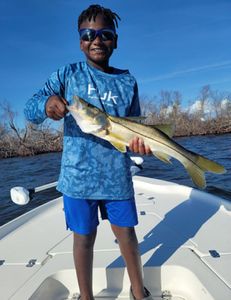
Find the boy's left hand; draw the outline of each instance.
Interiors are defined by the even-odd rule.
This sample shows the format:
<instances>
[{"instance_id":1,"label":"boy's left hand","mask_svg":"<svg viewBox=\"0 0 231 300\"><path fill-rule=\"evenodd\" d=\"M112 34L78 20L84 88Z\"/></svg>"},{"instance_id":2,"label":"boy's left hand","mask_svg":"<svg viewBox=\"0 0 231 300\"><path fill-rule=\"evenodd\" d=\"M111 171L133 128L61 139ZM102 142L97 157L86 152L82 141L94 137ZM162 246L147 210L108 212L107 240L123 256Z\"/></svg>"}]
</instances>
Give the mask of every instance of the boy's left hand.
<instances>
[{"instance_id":1,"label":"boy's left hand","mask_svg":"<svg viewBox=\"0 0 231 300\"><path fill-rule=\"evenodd\" d=\"M148 155L152 154L152 152L149 146L144 144L144 142L142 138L136 137L134 138L130 141L129 146L130 151L137 153L141 155Z\"/></svg>"}]
</instances>

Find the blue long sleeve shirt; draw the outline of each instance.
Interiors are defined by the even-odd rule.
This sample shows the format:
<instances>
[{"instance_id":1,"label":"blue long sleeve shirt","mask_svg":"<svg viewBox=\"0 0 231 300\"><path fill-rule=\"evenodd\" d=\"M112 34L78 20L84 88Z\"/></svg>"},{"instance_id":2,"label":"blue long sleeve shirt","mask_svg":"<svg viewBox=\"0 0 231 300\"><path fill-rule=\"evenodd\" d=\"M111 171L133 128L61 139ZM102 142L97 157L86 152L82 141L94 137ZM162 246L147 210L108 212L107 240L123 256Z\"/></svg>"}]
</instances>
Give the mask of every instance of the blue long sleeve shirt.
<instances>
[{"instance_id":1,"label":"blue long sleeve shirt","mask_svg":"<svg viewBox=\"0 0 231 300\"><path fill-rule=\"evenodd\" d=\"M130 170L130 159L127 153L121 153L113 147L110 143L92 135L82 132L71 115L67 114L64 119L64 129L63 150L60 174L57 189L61 192L69 196L77 198L109 200L124 200L132 198L134 194L132 180ZM126 70L114 69L113 74L108 74L96 69L84 62L74 64L70 64L61 68L50 76L44 87L35 94L26 104L24 112L27 120L37 124L41 123L47 118L45 110L45 106L49 97L53 95L58 95L64 97L71 105L73 101L73 96L78 96L101 109L114 116L136 116L140 115L140 110L137 85L136 81L132 75Z\"/></svg>"}]
</instances>

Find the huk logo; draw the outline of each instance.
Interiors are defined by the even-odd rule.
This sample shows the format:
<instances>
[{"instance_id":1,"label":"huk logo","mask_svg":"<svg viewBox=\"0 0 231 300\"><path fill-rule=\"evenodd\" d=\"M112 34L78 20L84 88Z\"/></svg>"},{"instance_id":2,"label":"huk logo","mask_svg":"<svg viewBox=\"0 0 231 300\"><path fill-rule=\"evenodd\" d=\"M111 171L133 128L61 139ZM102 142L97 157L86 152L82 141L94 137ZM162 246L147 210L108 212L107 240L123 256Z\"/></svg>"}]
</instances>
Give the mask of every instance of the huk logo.
<instances>
[{"instance_id":1,"label":"huk logo","mask_svg":"<svg viewBox=\"0 0 231 300\"><path fill-rule=\"evenodd\" d=\"M118 98L118 96L113 96L111 91L110 91L103 93L103 96L100 96L100 99L105 102L105 104L113 106L112 101L115 104L117 104L116 98ZM98 98L95 91L97 90L90 85L92 84L88 84L88 94L89 98L96 99Z\"/></svg>"}]
</instances>

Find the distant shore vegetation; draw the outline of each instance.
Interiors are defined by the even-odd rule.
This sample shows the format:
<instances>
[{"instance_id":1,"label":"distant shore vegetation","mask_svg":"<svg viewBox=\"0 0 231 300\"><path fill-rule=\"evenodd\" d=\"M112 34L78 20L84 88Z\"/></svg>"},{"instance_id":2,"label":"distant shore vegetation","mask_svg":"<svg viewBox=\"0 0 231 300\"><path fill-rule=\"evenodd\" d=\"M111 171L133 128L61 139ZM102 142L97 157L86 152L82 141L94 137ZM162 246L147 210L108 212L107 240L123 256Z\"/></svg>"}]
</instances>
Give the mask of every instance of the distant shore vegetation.
<instances>
[{"instance_id":1,"label":"distant shore vegetation","mask_svg":"<svg viewBox=\"0 0 231 300\"><path fill-rule=\"evenodd\" d=\"M141 122L148 125L163 124L172 124L174 127L174 137L190 136L195 135L199 135L222 134L231 132L231 92L226 92L212 91L209 85L202 87L197 98L188 103L187 107L183 107L183 97L179 91L161 91L159 95L152 98L140 95L142 115L147 117ZM57 152L62 151L63 130L62 125L54 126L54 121L48 120L38 126L30 123L26 123L24 128L17 127L17 118L18 112L15 112L8 102L0 102L0 158L6 158L20 156L27 156L51 152Z\"/></svg>"}]
</instances>

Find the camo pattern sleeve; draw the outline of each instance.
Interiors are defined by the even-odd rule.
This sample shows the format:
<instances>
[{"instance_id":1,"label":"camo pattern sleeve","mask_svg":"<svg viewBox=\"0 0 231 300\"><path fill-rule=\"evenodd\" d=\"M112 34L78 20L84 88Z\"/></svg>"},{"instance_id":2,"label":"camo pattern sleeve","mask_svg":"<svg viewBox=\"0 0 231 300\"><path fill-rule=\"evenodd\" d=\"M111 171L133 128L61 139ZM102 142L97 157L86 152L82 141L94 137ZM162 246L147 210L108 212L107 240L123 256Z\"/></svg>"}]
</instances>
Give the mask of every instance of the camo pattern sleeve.
<instances>
[{"instance_id":1,"label":"camo pattern sleeve","mask_svg":"<svg viewBox=\"0 0 231 300\"><path fill-rule=\"evenodd\" d=\"M59 191L71 197L77 198L115 200L126 200L132 198L134 194L131 172L130 171L131 160L127 153L122 153L117 150L108 142L93 135L84 133L76 123L72 116L68 113L64 119L64 127L63 150L60 174L57 187ZM66 99L70 105L73 103L74 96L78 96L111 115L120 117L129 116L136 116L140 114L140 110L136 80L127 70L114 69L113 74L108 74L92 67L85 62L81 62L75 64L67 65L51 75L43 88L28 101L25 108L25 114L27 119L35 123L40 123L46 118L45 109L45 104L50 95L60 95Z\"/></svg>"},{"instance_id":2,"label":"camo pattern sleeve","mask_svg":"<svg viewBox=\"0 0 231 300\"><path fill-rule=\"evenodd\" d=\"M27 120L33 123L38 124L42 123L47 117L45 108L48 98L53 95L58 95L63 97L64 96L65 84L65 79L68 75L69 68L63 67L58 70L58 71L53 73L47 81L42 89L41 89L35 94L34 94L32 98L28 100L25 106L24 113L25 116Z\"/></svg>"}]
</instances>

